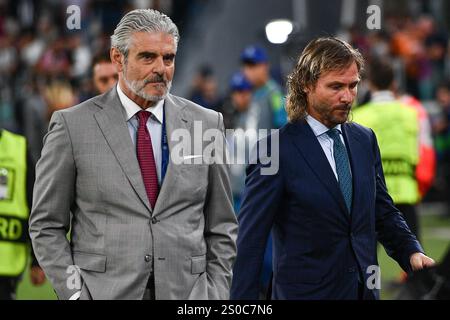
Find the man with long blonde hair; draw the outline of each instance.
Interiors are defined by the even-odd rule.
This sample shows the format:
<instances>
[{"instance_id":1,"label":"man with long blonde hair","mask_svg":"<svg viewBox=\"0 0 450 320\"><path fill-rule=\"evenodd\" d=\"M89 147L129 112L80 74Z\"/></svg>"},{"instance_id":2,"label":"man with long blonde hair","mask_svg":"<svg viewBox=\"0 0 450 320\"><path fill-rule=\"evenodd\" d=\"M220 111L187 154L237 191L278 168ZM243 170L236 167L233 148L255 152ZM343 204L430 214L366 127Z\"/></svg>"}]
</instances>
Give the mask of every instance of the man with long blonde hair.
<instances>
[{"instance_id":1,"label":"man with long blonde hair","mask_svg":"<svg viewBox=\"0 0 450 320\"><path fill-rule=\"evenodd\" d=\"M239 216L238 253L234 269L231 299L258 299L258 282L266 240L272 229L274 250L272 299L378 299L380 286L376 247L377 239L385 247L387 252L405 271L409 272L433 265L434 261L423 254L423 249L409 229L386 189L377 141L372 130L348 121L364 62L361 54L344 41L332 37L315 39L306 46L288 80L287 112L290 122L263 142L272 143L279 141L279 170L275 174L265 175L263 169L275 155L271 154L269 159L260 155L257 163L248 167L242 206Z\"/></svg>"}]
</instances>

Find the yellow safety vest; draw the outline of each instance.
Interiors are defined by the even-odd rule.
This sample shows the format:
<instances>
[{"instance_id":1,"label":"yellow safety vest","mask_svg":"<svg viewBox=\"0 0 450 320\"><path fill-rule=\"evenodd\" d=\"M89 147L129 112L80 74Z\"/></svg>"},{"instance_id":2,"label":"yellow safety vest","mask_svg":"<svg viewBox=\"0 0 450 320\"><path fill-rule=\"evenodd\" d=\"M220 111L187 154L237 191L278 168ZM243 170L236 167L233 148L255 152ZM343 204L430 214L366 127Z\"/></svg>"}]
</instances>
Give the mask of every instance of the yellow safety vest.
<instances>
[{"instance_id":1,"label":"yellow safety vest","mask_svg":"<svg viewBox=\"0 0 450 320\"><path fill-rule=\"evenodd\" d=\"M29 212L26 197L26 139L23 137L2 129L0 139L0 276L18 276L24 271L27 261L28 254L27 235L27 223Z\"/></svg>"},{"instance_id":2,"label":"yellow safety vest","mask_svg":"<svg viewBox=\"0 0 450 320\"><path fill-rule=\"evenodd\" d=\"M372 129L376 134L379 146L387 188L389 193L393 199L395 204L415 204L419 201L420 197L415 170L419 157L419 125L416 111L398 101L390 101L388 102L372 102L358 108L353 111L353 121L361 124Z\"/></svg>"}]
</instances>

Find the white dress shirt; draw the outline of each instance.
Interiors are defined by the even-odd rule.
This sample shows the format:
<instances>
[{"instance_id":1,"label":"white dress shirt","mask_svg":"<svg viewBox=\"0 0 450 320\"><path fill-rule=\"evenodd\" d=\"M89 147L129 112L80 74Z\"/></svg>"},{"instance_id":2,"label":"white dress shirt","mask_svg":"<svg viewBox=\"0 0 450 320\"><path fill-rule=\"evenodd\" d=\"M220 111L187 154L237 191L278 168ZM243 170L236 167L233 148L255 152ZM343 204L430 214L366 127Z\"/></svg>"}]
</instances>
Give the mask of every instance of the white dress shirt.
<instances>
[{"instance_id":1,"label":"white dress shirt","mask_svg":"<svg viewBox=\"0 0 450 320\"><path fill-rule=\"evenodd\" d=\"M164 100L161 100L154 106L144 110L152 113L147 122L147 127L151 137L152 146L156 167L159 185L161 185L161 181L162 175L161 176L162 158L162 149L161 142L162 134L163 112ZM138 127L138 120L136 114L143 109L127 96L121 89L119 84L117 84L117 91L120 101L126 112L127 117L126 119L130 135L133 143L136 145L136 138Z\"/></svg>"},{"instance_id":2,"label":"white dress shirt","mask_svg":"<svg viewBox=\"0 0 450 320\"><path fill-rule=\"evenodd\" d=\"M329 128L313 117L307 114L306 120L309 126L310 126L318 140L322 148L333 171L337 180L339 179L337 174L335 161L334 157L333 150L334 143L332 138L330 138L326 132L330 130ZM341 140L345 147L345 142L342 135L341 124L339 124L333 128L339 130Z\"/></svg>"}]
</instances>

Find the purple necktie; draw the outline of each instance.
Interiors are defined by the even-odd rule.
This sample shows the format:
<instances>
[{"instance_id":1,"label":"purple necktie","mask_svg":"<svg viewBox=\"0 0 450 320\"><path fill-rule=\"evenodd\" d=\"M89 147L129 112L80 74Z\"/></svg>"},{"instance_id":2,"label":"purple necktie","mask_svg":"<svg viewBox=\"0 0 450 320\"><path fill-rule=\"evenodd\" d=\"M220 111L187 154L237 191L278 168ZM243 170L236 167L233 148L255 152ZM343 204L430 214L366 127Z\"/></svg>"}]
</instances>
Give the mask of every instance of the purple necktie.
<instances>
[{"instance_id":1,"label":"purple necktie","mask_svg":"<svg viewBox=\"0 0 450 320\"><path fill-rule=\"evenodd\" d=\"M136 145L137 149L137 156L140 167L143 180L148 198L153 209L155 206L159 190L157 173L155 160L152 145L151 137L147 128L147 121L151 114L150 112L142 111L138 111L137 116L139 123L137 134L137 141Z\"/></svg>"}]
</instances>

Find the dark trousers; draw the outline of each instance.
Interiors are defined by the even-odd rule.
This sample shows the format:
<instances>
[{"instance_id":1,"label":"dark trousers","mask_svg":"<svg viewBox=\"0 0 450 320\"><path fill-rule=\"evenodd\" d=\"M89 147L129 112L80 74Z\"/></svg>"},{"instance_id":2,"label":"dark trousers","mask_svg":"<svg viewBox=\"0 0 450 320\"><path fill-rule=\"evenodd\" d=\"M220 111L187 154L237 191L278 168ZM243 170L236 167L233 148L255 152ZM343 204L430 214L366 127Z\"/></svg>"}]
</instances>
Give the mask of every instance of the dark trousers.
<instances>
[{"instance_id":1,"label":"dark trousers","mask_svg":"<svg viewBox=\"0 0 450 320\"><path fill-rule=\"evenodd\" d=\"M16 291L18 282L18 278L16 277L0 277L0 300L15 300L16 298Z\"/></svg>"},{"instance_id":2,"label":"dark trousers","mask_svg":"<svg viewBox=\"0 0 450 320\"><path fill-rule=\"evenodd\" d=\"M396 205L396 206L402 214L407 224L411 231L416 237L419 241L419 224L417 212L416 207L415 205L403 204L398 204L400 205Z\"/></svg>"}]
</instances>

